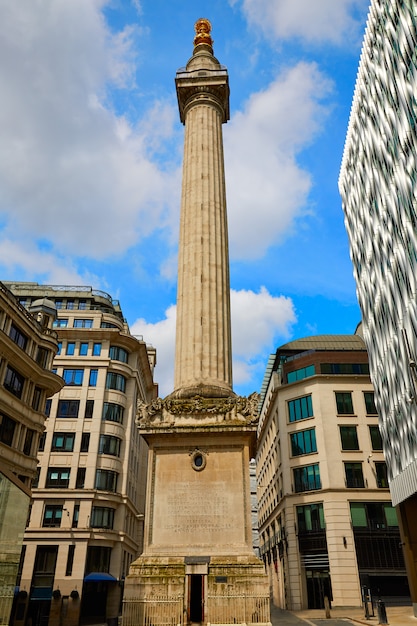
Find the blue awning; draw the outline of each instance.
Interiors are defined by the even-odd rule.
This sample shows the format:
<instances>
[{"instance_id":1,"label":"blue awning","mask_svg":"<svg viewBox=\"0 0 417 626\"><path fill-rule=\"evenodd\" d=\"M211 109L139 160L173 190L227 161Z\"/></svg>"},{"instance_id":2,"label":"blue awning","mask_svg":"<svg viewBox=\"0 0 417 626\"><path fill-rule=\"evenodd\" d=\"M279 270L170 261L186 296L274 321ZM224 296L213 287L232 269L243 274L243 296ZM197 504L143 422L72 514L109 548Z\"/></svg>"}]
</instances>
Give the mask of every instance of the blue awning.
<instances>
[{"instance_id":1,"label":"blue awning","mask_svg":"<svg viewBox=\"0 0 417 626\"><path fill-rule=\"evenodd\" d=\"M117 579L113 576L108 573L98 572L91 572L84 578L84 582L117 582Z\"/></svg>"}]
</instances>

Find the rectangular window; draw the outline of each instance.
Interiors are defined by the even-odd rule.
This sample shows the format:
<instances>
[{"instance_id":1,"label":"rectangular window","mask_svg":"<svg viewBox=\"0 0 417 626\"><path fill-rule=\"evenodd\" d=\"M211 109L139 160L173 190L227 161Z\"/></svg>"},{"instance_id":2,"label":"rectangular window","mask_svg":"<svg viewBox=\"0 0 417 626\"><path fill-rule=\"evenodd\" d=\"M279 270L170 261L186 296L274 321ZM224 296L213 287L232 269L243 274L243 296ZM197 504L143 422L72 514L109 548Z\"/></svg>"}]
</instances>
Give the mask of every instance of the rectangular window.
<instances>
[{"instance_id":1,"label":"rectangular window","mask_svg":"<svg viewBox=\"0 0 417 626\"><path fill-rule=\"evenodd\" d=\"M372 447L372 450L376 451L380 451L383 449L381 433L380 432L379 426L375 425L376 426L369 426L370 435Z\"/></svg>"},{"instance_id":2,"label":"rectangular window","mask_svg":"<svg viewBox=\"0 0 417 626\"><path fill-rule=\"evenodd\" d=\"M72 528L76 528L78 527L79 517L80 504L75 504L74 506L72 524Z\"/></svg>"},{"instance_id":3,"label":"rectangular window","mask_svg":"<svg viewBox=\"0 0 417 626\"><path fill-rule=\"evenodd\" d=\"M92 418L93 416L94 404L94 400L87 400L86 402L85 415L84 417L88 419Z\"/></svg>"},{"instance_id":4,"label":"rectangular window","mask_svg":"<svg viewBox=\"0 0 417 626\"><path fill-rule=\"evenodd\" d=\"M55 301L55 305L57 310L61 310L63 307L63 303L62 299L56 299Z\"/></svg>"},{"instance_id":5,"label":"rectangular window","mask_svg":"<svg viewBox=\"0 0 417 626\"><path fill-rule=\"evenodd\" d=\"M45 527L60 527L61 525L63 506L61 505L46 505L44 510L44 514L42 526Z\"/></svg>"},{"instance_id":6,"label":"rectangular window","mask_svg":"<svg viewBox=\"0 0 417 626\"><path fill-rule=\"evenodd\" d=\"M85 485L86 468L84 467L80 467L77 469L76 482L76 488L79 489L83 489Z\"/></svg>"},{"instance_id":7,"label":"rectangular window","mask_svg":"<svg viewBox=\"0 0 417 626\"><path fill-rule=\"evenodd\" d=\"M90 525L93 528L100 528L113 529L114 515L114 509L107 507L99 507L93 506L92 509Z\"/></svg>"},{"instance_id":8,"label":"rectangular window","mask_svg":"<svg viewBox=\"0 0 417 626\"><path fill-rule=\"evenodd\" d=\"M47 399L45 405L45 410L44 412L46 417L49 417L51 409L52 401L51 399Z\"/></svg>"},{"instance_id":9,"label":"rectangular window","mask_svg":"<svg viewBox=\"0 0 417 626\"><path fill-rule=\"evenodd\" d=\"M352 394L351 392L337 392L335 393L337 409L337 414L352 414L354 413L353 409Z\"/></svg>"},{"instance_id":10,"label":"rectangular window","mask_svg":"<svg viewBox=\"0 0 417 626\"><path fill-rule=\"evenodd\" d=\"M96 472L95 489L114 492L116 491L118 474L116 472L109 470L97 469Z\"/></svg>"},{"instance_id":11,"label":"rectangular window","mask_svg":"<svg viewBox=\"0 0 417 626\"><path fill-rule=\"evenodd\" d=\"M99 442L99 454L106 454L115 456L120 457L121 440L117 437L109 435L101 435Z\"/></svg>"},{"instance_id":12,"label":"rectangular window","mask_svg":"<svg viewBox=\"0 0 417 626\"><path fill-rule=\"evenodd\" d=\"M79 409L80 401L78 400L59 400L58 404L57 413L57 418L78 418Z\"/></svg>"},{"instance_id":13,"label":"rectangular window","mask_svg":"<svg viewBox=\"0 0 417 626\"><path fill-rule=\"evenodd\" d=\"M297 512L298 532L311 532L323 530L325 529L324 513L322 502L317 504L313 504L296 507Z\"/></svg>"},{"instance_id":14,"label":"rectangular window","mask_svg":"<svg viewBox=\"0 0 417 626\"><path fill-rule=\"evenodd\" d=\"M34 389L32 401L32 407L35 411L39 411L43 394L43 390L39 387L35 387Z\"/></svg>"},{"instance_id":15,"label":"rectangular window","mask_svg":"<svg viewBox=\"0 0 417 626\"><path fill-rule=\"evenodd\" d=\"M27 429L26 432L23 450L23 453L27 456L31 456L32 454L32 447L33 441L35 437L35 431L31 429Z\"/></svg>"},{"instance_id":16,"label":"rectangular window","mask_svg":"<svg viewBox=\"0 0 417 626\"><path fill-rule=\"evenodd\" d=\"M371 392L364 392L364 398L366 410L367 415L378 415L377 411L374 398L374 393L373 391Z\"/></svg>"},{"instance_id":17,"label":"rectangular window","mask_svg":"<svg viewBox=\"0 0 417 626\"><path fill-rule=\"evenodd\" d=\"M80 386L83 382L83 378L84 370L82 369L64 369L63 372L63 376L62 376L64 380L66 385Z\"/></svg>"},{"instance_id":18,"label":"rectangular window","mask_svg":"<svg viewBox=\"0 0 417 626\"><path fill-rule=\"evenodd\" d=\"M74 305L74 300L67 300L66 307L66 309L71 310L73 310L75 308Z\"/></svg>"},{"instance_id":19,"label":"rectangular window","mask_svg":"<svg viewBox=\"0 0 417 626\"><path fill-rule=\"evenodd\" d=\"M88 352L88 345L90 345L86 342L82 342L81 344L80 342L79 355L82 356L87 356Z\"/></svg>"},{"instance_id":20,"label":"rectangular window","mask_svg":"<svg viewBox=\"0 0 417 626\"><path fill-rule=\"evenodd\" d=\"M111 547L93 546L89 546L87 549L86 568L85 573L86 575L91 572L109 572L110 565L111 551Z\"/></svg>"},{"instance_id":21,"label":"rectangular window","mask_svg":"<svg viewBox=\"0 0 417 626\"><path fill-rule=\"evenodd\" d=\"M365 487L362 468L362 463L358 462L356 463L352 463L344 463L345 471L346 487L351 488L363 488Z\"/></svg>"},{"instance_id":22,"label":"rectangular window","mask_svg":"<svg viewBox=\"0 0 417 626\"><path fill-rule=\"evenodd\" d=\"M383 461L381 462L375 462L375 467L377 482L377 487L380 488L387 488L389 487L388 478L387 467L386 463Z\"/></svg>"},{"instance_id":23,"label":"rectangular window","mask_svg":"<svg viewBox=\"0 0 417 626\"><path fill-rule=\"evenodd\" d=\"M86 300L79 300L78 307L79 310L85 310L87 309L87 305Z\"/></svg>"},{"instance_id":24,"label":"rectangular window","mask_svg":"<svg viewBox=\"0 0 417 626\"><path fill-rule=\"evenodd\" d=\"M55 328L66 328L68 325L68 319L60 318L55 320L54 319L53 326Z\"/></svg>"},{"instance_id":25,"label":"rectangular window","mask_svg":"<svg viewBox=\"0 0 417 626\"><path fill-rule=\"evenodd\" d=\"M62 349L62 341L59 341L58 344L58 349L57 354L58 356L61 355Z\"/></svg>"},{"instance_id":26,"label":"rectangular window","mask_svg":"<svg viewBox=\"0 0 417 626\"><path fill-rule=\"evenodd\" d=\"M75 342L67 342L66 351L66 355L71 356L73 356L75 353Z\"/></svg>"},{"instance_id":27,"label":"rectangular window","mask_svg":"<svg viewBox=\"0 0 417 626\"><path fill-rule=\"evenodd\" d=\"M125 377L120 374L112 372L108 372L106 379L106 389L112 389L120 391L125 392L126 385L126 381Z\"/></svg>"},{"instance_id":28,"label":"rectangular window","mask_svg":"<svg viewBox=\"0 0 417 626\"><path fill-rule=\"evenodd\" d=\"M82 433L81 443L80 452L88 452L90 439L90 433Z\"/></svg>"},{"instance_id":29,"label":"rectangular window","mask_svg":"<svg viewBox=\"0 0 417 626\"><path fill-rule=\"evenodd\" d=\"M11 393L20 399L23 394L23 390L25 379L22 375L18 373L15 369L8 365L6 369L5 379L3 384L6 389Z\"/></svg>"},{"instance_id":30,"label":"rectangular window","mask_svg":"<svg viewBox=\"0 0 417 626\"><path fill-rule=\"evenodd\" d=\"M3 414L0 414L0 442L8 446L12 446L15 429L17 425L17 422L11 418Z\"/></svg>"},{"instance_id":31,"label":"rectangular window","mask_svg":"<svg viewBox=\"0 0 417 626\"><path fill-rule=\"evenodd\" d=\"M313 452L317 452L315 428L310 429L290 434L291 448L292 456L297 456L305 454L309 454Z\"/></svg>"},{"instance_id":32,"label":"rectangular window","mask_svg":"<svg viewBox=\"0 0 417 626\"><path fill-rule=\"evenodd\" d=\"M123 423L124 410L123 406L115 403L105 402L104 401L102 419L105 421L111 421L119 423Z\"/></svg>"},{"instance_id":33,"label":"rectangular window","mask_svg":"<svg viewBox=\"0 0 417 626\"><path fill-rule=\"evenodd\" d=\"M294 488L295 492L300 492L314 490L321 488L320 476L319 468L319 464L315 464L299 468L295 468L293 471L294 479Z\"/></svg>"},{"instance_id":34,"label":"rectangular window","mask_svg":"<svg viewBox=\"0 0 417 626\"><path fill-rule=\"evenodd\" d=\"M51 451L60 452L72 452L74 447L75 433L60 433L58 432L53 434Z\"/></svg>"},{"instance_id":35,"label":"rectangular window","mask_svg":"<svg viewBox=\"0 0 417 626\"><path fill-rule=\"evenodd\" d=\"M93 324L93 319L74 319L73 326L75 328L92 328Z\"/></svg>"},{"instance_id":36,"label":"rectangular window","mask_svg":"<svg viewBox=\"0 0 417 626\"><path fill-rule=\"evenodd\" d=\"M94 387L97 385L98 371L97 369L92 369L90 370L89 379L89 386Z\"/></svg>"},{"instance_id":37,"label":"rectangular window","mask_svg":"<svg viewBox=\"0 0 417 626\"><path fill-rule=\"evenodd\" d=\"M359 450L359 445L356 426L340 426L340 434L341 440L342 450Z\"/></svg>"},{"instance_id":38,"label":"rectangular window","mask_svg":"<svg viewBox=\"0 0 417 626\"><path fill-rule=\"evenodd\" d=\"M288 401L289 421L292 422L308 418L313 416L313 412L312 401L311 395L307 395L294 400Z\"/></svg>"},{"instance_id":39,"label":"rectangular window","mask_svg":"<svg viewBox=\"0 0 417 626\"><path fill-rule=\"evenodd\" d=\"M12 324L10 329L9 336L15 344L16 344L23 350L25 350L28 342L28 338L18 327L13 324Z\"/></svg>"},{"instance_id":40,"label":"rectangular window","mask_svg":"<svg viewBox=\"0 0 417 626\"><path fill-rule=\"evenodd\" d=\"M39 347L37 352L36 361L42 368L48 369L48 365L50 356L51 355L51 351L46 349L42 347Z\"/></svg>"},{"instance_id":41,"label":"rectangular window","mask_svg":"<svg viewBox=\"0 0 417 626\"><path fill-rule=\"evenodd\" d=\"M287 382L290 383L310 377L315 375L315 365L311 365L291 372L287 373Z\"/></svg>"},{"instance_id":42,"label":"rectangular window","mask_svg":"<svg viewBox=\"0 0 417 626\"><path fill-rule=\"evenodd\" d=\"M70 475L70 468L48 468L47 472L46 485L44 485L48 488L60 487L61 488L68 488Z\"/></svg>"},{"instance_id":43,"label":"rectangular window","mask_svg":"<svg viewBox=\"0 0 417 626\"><path fill-rule=\"evenodd\" d=\"M339 375L369 375L369 367L368 363L320 363L320 370L322 374Z\"/></svg>"},{"instance_id":44,"label":"rectangular window","mask_svg":"<svg viewBox=\"0 0 417 626\"><path fill-rule=\"evenodd\" d=\"M71 544L68 546L67 561L65 575L66 576L72 576L74 558L75 550L75 544Z\"/></svg>"},{"instance_id":45,"label":"rectangular window","mask_svg":"<svg viewBox=\"0 0 417 626\"><path fill-rule=\"evenodd\" d=\"M101 350L102 344L100 343L94 343L93 346L93 356L100 356L101 354Z\"/></svg>"}]
</instances>

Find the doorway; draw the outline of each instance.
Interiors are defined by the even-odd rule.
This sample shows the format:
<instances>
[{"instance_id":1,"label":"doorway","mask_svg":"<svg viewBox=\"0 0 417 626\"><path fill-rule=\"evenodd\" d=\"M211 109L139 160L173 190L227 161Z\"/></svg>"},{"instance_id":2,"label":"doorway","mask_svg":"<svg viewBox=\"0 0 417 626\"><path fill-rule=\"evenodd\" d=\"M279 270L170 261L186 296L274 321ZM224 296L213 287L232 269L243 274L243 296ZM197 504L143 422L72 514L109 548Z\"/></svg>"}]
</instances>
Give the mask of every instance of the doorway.
<instances>
[{"instance_id":1,"label":"doorway","mask_svg":"<svg viewBox=\"0 0 417 626\"><path fill-rule=\"evenodd\" d=\"M330 575L328 571L314 570L307 570L306 573L307 584L308 604L308 609L321 609L325 608L325 601L324 599L326 596L331 604L332 598L332 593Z\"/></svg>"},{"instance_id":2,"label":"doorway","mask_svg":"<svg viewBox=\"0 0 417 626\"><path fill-rule=\"evenodd\" d=\"M192 623L202 623L204 620L204 577L200 574L191 574L189 577L189 610L188 621Z\"/></svg>"}]
</instances>

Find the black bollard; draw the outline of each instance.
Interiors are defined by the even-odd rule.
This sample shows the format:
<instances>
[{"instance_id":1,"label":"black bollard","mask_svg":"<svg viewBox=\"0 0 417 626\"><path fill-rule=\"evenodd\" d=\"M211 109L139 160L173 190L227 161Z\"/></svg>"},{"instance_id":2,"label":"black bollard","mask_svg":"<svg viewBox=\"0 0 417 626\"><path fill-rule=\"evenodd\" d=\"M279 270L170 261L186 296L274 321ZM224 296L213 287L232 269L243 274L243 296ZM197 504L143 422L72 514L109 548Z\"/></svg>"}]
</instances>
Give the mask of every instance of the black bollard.
<instances>
[{"instance_id":1,"label":"black bollard","mask_svg":"<svg viewBox=\"0 0 417 626\"><path fill-rule=\"evenodd\" d=\"M365 615L365 619L370 619L370 616L368 602L367 598L366 597L364 601Z\"/></svg>"},{"instance_id":2,"label":"black bollard","mask_svg":"<svg viewBox=\"0 0 417 626\"><path fill-rule=\"evenodd\" d=\"M389 624L388 619L387 621L387 616L385 604L380 598L377 602L377 610L378 614L379 624Z\"/></svg>"}]
</instances>

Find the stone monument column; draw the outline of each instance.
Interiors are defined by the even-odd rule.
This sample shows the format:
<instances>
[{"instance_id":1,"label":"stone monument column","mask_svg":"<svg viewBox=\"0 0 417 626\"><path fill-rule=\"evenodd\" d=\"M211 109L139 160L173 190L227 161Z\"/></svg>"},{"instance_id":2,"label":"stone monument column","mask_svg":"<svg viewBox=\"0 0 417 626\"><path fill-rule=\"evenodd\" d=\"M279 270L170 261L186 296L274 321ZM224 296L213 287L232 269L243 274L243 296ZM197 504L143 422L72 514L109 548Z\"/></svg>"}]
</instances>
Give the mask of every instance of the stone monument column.
<instances>
[{"instance_id":1,"label":"stone monument column","mask_svg":"<svg viewBox=\"0 0 417 626\"><path fill-rule=\"evenodd\" d=\"M199 19L196 25L197 34L195 38L193 55L185 69L177 71L176 84L180 116L185 128L178 271L175 376L175 395L184 397L199 394L205 396L223 396L232 394L231 338L230 317L230 294L225 180L223 150L222 126L229 118L229 88L227 70L214 58L209 20Z\"/></svg>"},{"instance_id":2,"label":"stone monument column","mask_svg":"<svg viewBox=\"0 0 417 626\"><path fill-rule=\"evenodd\" d=\"M253 554L249 464L255 453L259 398L257 393L247 398L237 396L232 389L229 271L222 125L229 117L229 89L227 72L213 56L210 21L201 18L197 23L193 54L186 67L177 72L176 81L180 118L185 125L185 137L179 252L175 373L174 391L164 399L158 398L149 405L138 403L138 426L149 447L143 554L131 565L125 584L123 626L207 624L253 624L266 626L270 623L269 604L269 586L262 562Z\"/></svg>"}]
</instances>

